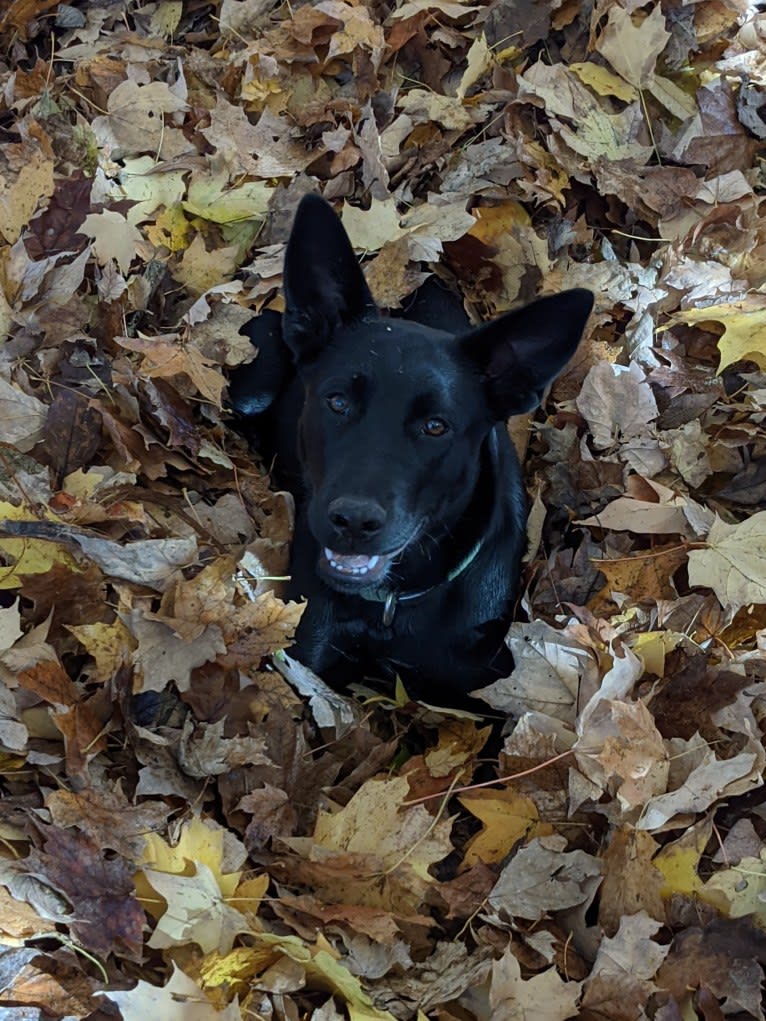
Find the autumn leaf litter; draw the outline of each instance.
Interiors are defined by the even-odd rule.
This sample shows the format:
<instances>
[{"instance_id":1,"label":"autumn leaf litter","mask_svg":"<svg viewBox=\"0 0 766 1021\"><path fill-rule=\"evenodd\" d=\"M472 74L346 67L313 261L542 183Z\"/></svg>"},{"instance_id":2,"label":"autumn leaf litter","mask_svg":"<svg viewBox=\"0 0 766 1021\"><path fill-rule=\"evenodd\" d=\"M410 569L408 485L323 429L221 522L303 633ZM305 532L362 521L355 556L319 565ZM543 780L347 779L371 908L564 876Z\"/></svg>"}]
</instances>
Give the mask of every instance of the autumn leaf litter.
<instances>
[{"instance_id":1,"label":"autumn leaf litter","mask_svg":"<svg viewBox=\"0 0 766 1021\"><path fill-rule=\"evenodd\" d=\"M763 16L735 0L703 0L695 5L408 1L395 6L339 0L280 7L254 0L133 5L11 1L0 16L3 135L0 164L0 1014L9 1021L279 1019L330 1021L762 1017L766 872L763 805L766 614L766 495L763 164L766 33ZM240 329L256 311L281 308L281 261L294 207L311 190L335 202L380 304L395 308L434 270L458 291L476 319L489 318L538 293L584 285L597 299L586 341L533 422L514 423L534 500L520 617L508 633L516 670L482 693L489 715L512 718L498 757L489 756L487 722L408 704L405 690L344 698L285 655L303 608L280 598L294 510L237 433L225 408L228 373L254 356Z\"/></svg>"}]
</instances>

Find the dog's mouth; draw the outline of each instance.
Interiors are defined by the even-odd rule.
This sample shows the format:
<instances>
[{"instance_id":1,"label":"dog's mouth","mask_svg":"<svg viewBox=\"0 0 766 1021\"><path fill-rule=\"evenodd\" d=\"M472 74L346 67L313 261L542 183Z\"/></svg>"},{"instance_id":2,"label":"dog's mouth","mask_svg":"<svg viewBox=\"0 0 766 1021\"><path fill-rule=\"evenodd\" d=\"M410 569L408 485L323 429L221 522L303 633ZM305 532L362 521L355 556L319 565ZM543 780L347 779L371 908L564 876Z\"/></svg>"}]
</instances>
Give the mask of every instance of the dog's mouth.
<instances>
[{"instance_id":1,"label":"dog's mouth","mask_svg":"<svg viewBox=\"0 0 766 1021\"><path fill-rule=\"evenodd\" d=\"M397 550L390 554L378 554L374 555L358 554L342 554L325 547L322 551L320 565L324 572L337 579L362 582L366 584L378 581L384 577L393 559L402 550Z\"/></svg>"}]
</instances>

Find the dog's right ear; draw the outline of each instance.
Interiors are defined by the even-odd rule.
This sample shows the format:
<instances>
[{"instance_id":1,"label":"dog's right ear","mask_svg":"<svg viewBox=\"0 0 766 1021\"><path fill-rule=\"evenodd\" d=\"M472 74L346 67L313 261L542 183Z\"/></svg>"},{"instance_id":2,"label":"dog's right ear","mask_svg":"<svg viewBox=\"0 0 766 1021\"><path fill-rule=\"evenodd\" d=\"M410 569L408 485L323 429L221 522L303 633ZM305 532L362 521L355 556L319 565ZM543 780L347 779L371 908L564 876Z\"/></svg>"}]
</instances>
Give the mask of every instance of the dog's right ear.
<instances>
[{"instance_id":1,"label":"dog's right ear","mask_svg":"<svg viewBox=\"0 0 766 1021\"><path fill-rule=\"evenodd\" d=\"M319 196L311 194L304 197L299 204L286 250L284 270L284 285L286 308L282 327L284 339L297 361L309 360L319 352L339 327L350 324L376 308L345 230L330 205Z\"/></svg>"}]
</instances>

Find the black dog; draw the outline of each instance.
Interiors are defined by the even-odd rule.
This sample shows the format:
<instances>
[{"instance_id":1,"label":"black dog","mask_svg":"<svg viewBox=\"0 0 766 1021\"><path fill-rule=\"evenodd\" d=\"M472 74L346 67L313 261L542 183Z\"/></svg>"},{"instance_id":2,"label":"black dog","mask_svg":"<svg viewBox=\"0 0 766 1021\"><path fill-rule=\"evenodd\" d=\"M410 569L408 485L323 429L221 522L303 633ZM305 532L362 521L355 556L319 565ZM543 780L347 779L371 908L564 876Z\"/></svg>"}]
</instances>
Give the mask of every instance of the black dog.
<instances>
[{"instance_id":1,"label":"black dog","mask_svg":"<svg viewBox=\"0 0 766 1021\"><path fill-rule=\"evenodd\" d=\"M525 538L525 500L521 471L504 423L509 416L536 408L547 385L574 354L593 303L591 293L580 288L542 299L473 330L456 300L441 299L429 325L415 320L382 316L375 306L345 231L329 205L317 196L307 196L299 206L287 248L284 272L286 311L281 323L273 312L254 320L248 332L260 352L255 361L234 375L229 394L239 414L256 417L256 430L272 444L280 479L295 494L298 508L288 595L309 600L297 633L294 655L328 681L345 682L370 669L401 675L412 694L429 702L447 704L508 671L510 663L503 641L512 612Z\"/></svg>"}]
</instances>

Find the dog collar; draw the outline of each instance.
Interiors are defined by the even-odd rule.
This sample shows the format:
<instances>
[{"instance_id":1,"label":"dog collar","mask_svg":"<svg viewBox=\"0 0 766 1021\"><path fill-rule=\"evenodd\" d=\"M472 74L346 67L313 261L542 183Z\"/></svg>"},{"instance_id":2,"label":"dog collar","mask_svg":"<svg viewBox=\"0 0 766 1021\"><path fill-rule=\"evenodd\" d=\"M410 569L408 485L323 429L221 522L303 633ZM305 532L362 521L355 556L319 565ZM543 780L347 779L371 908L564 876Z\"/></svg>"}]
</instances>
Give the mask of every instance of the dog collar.
<instances>
[{"instance_id":1,"label":"dog collar","mask_svg":"<svg viewBox=\"0 0 766 1021\"><path fill-rule=\"evenodd\" d=\"M382 624L387 627L392 623L399 604L415 601L442 585L453 581L466 571L476 558L483 544L480 538L460 562L449 572L444 580L422 589L409 592L402 592L383 586L372 586L358 590L356 594L366 601L383 603Z\"/></svg>"}]
</instances>

